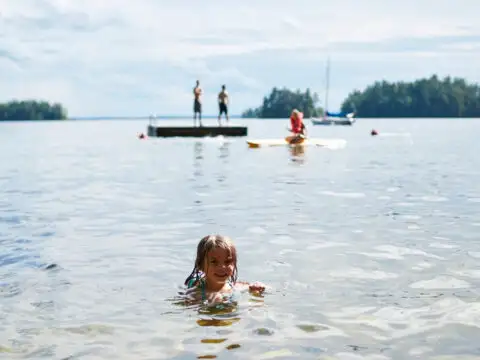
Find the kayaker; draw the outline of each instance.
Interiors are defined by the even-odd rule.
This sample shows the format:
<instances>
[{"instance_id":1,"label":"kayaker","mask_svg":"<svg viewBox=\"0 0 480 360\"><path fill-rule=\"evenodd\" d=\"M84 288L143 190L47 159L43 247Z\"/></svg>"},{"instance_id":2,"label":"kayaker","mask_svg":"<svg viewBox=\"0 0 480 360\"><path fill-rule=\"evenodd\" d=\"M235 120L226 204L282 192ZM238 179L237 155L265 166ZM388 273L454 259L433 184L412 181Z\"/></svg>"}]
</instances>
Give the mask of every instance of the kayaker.
<instances>
[{"instance_id":1,"label":"kayaker","mask_svg":"<svg viewBox=\"0 0 480 360\"><path fill-rule=\"evenodd\" d=\"M294 109L291 114L290 119L291 128L288 130L294 134L291 138L289 142L292 143L296 143L302 141L306 138L306 128L303 122L303 113L296 109Z\"/></svg>"}]
</instances>

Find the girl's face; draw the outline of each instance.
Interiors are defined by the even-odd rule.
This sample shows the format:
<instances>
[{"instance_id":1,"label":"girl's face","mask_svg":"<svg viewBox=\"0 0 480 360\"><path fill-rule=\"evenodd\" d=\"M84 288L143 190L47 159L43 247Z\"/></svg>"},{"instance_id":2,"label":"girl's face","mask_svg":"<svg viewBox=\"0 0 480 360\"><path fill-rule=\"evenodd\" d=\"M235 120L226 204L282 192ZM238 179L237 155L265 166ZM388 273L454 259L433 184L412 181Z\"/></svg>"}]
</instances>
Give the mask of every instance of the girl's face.
<instances>
[{"instance_id":1,"label":"girl's face","mask_svg":"<svg viewBox=\"0 0 480 360\"><path fill-rule=\"evenodd\" d=\"M210 251L207 255L204 262L203 271L205 275L207 282L212 285L218 285L225 284L228 280L233 274L235 266L234 260L227 250L221 248L217 248Z\"/></svg>"}]
</instances>

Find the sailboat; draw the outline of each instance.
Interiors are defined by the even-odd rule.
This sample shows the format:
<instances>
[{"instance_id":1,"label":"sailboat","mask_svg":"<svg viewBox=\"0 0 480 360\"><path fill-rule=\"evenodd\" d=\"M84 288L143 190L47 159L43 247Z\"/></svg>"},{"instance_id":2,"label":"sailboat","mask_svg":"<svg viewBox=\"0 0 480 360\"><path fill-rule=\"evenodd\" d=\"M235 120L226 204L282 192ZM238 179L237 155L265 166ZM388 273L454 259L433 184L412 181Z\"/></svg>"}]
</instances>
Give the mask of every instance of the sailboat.
<instances>
[{"instance_id":1,"label":"sailboat","mask_svg":"<svg viewBox=\"0 0 480 360\"><path fill-rule=\"evenodd\" d=\"M311 118L312 125L353 125L356 120L354 112L349 113L343 112L328 112L328 93L329 89L330 67L330 60L328 57L327 61L326 72L326 82L325 99L324 114L322 118Z\"/></svg>"}]
</instances>

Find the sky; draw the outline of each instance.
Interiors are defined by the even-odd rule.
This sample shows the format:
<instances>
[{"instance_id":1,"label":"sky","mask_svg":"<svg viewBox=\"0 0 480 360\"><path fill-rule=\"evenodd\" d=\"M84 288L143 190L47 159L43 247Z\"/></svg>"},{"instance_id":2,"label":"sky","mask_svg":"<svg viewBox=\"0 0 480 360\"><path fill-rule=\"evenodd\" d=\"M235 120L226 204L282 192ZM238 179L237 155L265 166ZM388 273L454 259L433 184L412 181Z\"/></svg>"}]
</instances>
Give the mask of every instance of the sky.
<instances>
[{"instance_id":1,"label":"sky","mask_svg":"<svg viewBox=\"0 0 480 360\"><path fill-rule=\"evenodd\" d=\"M462 77L471 82L480 82L480 0L337 0L329 2L314 0L244 0L237 2L213 0L203 1L177 0L0 0L0 103L16 99L34 99L63 103L71 117L106 116L192 115L193 106L192 90L198 78L204 91L203 110L205 115L216 115L218 111L217 98L221 85L225 84L230 95L230 114L239 114L248 108L258 106L274 86L304 90L308 88L320 95L320 107L324 101L326 60L330 58L330 86L328 103L331 111L336 111L351 91L363 89L377 80L408 81L432 75Z\"/></svg>"}]
</instances>

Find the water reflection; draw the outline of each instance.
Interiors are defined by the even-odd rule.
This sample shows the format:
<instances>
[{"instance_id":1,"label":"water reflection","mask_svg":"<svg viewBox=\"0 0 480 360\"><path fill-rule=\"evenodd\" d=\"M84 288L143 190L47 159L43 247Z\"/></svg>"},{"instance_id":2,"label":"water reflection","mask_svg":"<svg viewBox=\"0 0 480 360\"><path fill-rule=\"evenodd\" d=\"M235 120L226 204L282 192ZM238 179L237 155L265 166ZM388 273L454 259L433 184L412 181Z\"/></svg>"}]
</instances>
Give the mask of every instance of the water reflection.
<instances>
[{"instance_id":1,"label":"water reflection","mask_svg":"<svg viewBox=\"0 0 480 360\"><path fill-rule=\"evenodd\" d=\"M199 319L197 320L197 324L201 326L212 326L216 327L221 326L229 326L239 321L241 319L238 317L234 318L228 319L219 319L215 318L207 319Z\"/></svg>"},{"instance_id":2,"label":"water reflection","mask_svg":"<svg viewBox=\"0 0 480 360\"><path fill-rule=\"evenodd\" d=\"M203 170L202 162L204 158L204 143L201 141L196 141L194 144L194 151L193 176L194 180L203 176L204 175Z\"/></svg>"},{"instance_id":3,"label":"water reflection","mask_svg":"<svg viewBox=\"0 0 480 360\"><path fill-rule=\"evenodd\" d=\"M181 311L185 311L185 316L192 311L194 311L193 320L197 326L193 329L193 337L189 336L183 340L183 344L188 345L188 349L184 349L185 354L193 355L198 359L212 359L224 356L231 351L242 348L243 344L239 341L240 332L247 327L249 322L248 315L253 309L258 307L260 302L263 304L263 296L247 293L238 293L239 297L235 300L228 300L217 303L202 302L201 300L193 300L196 304L192 306L192 299L187 294L185 290L177 292L177 295L167 300L179 307ZM272 335L273 331L261 327L250 330L259 335Z\"/></svg>"},{"instance_id":4,"label":"water reflection","mask_svg":"<svg viewBox=\"0 0 480 360\"><path fill-rule=\"evenodd\" d=\"M218 157L223 165L229 166L230 147L231 145L230 141L223 141L219 147ZM228 168L224 167L222 167L218 169L218 170L216 178L218 183L225 183L227 180Z\"/></svg>"},{"instance_id":5,"label":"water reflection","mask_svg":"<svg viewBox=\"0 0 480 360\"><path fill-rule=\"evenodd\" d=\"M222 343L228 342L229 338L227 335L231 334L234 330L224 330L237 323L241 320L240 314L238 310L238 303L233 301L214 305L201 305L199 308L199 317L195 322L202 328L220 328L214 331L213 335L210 330L206 338L204 334L200 340L201 344L211 345L221 344L221 347L230 350L238 348L242 345L237 343L229 344L224 344ZM215 358L218 356L211 353L221 351L221 348L209 350L200 348L201 356L199 353L197 358Z\"/></svg>"},{"instance_id":6,"label":"water reflection","mask_svg":"<svg viewBox=\"0 0 480 360\"><path fill-rule=\"evenodd\" d=\"M204 176L204 168L205 152L206 142L202 140L198 141L195 141L193 147L194 151L193 174L193 179L194 181L199 178ZM218 147L218 159L220 159L222 164L226 165L230 164L228 159L230 155L230 150L231 142L227 141L223 141ZM225 173L224 169L221 169L220 174L217 181L221 182L225 181ZM216 144L212 144L210 145L216 146Z\"/></svg>"},{"instance_id":7,"label":"water reflection","mask_svg":"<svg viewBox=\"0 0 480 360\"><path fill-rule=\"evenodd\" d=\"M291 157L291 161L295 163L304 164L305 162L305 147L303 146L289 146L289 150Z\"/></svg>"},{"instance_id":8,"label":"water reflection","mask_svg":"<svg viewBox=\"0 0 480 360\"><path fill-rule=\"evenodd\" d=\"M203 203L202 199L209 190L209 184L204 182L205 176L205 163L204 165L205 157L205 143L202 141L195 141L193 145L193 153L194 157L193 164L193 174L191 178L193 193L196 195L192 198L193 202L193 206L198 210L194 210L198 212L198 211L203 212Z\"/></svg>"},{"instance_id":9,"label":"water reflection","mask_svg":"<svg viewBox=\"0 0 480 360\"><path fill-rule=\"evenodd\" d=\"M219 148L219 159L224 160L221 162L226 163L227 163L227 160L230 154L230 144L232 144L228 141L224 141Z\"/></svg>"}]
</instances>

